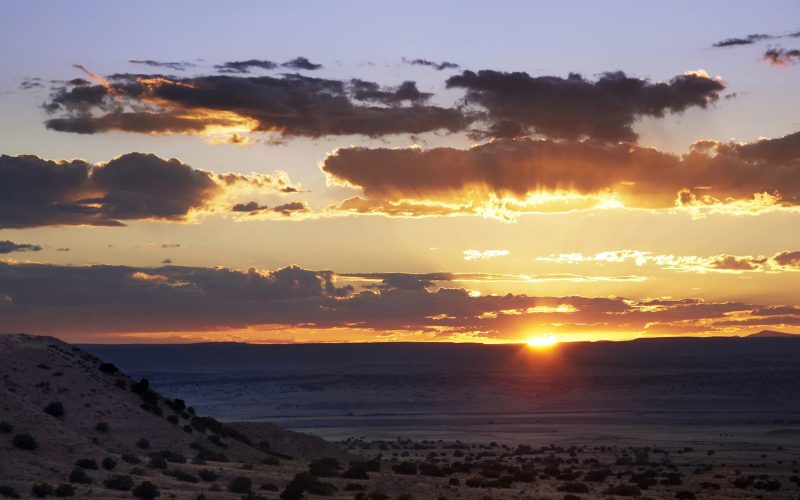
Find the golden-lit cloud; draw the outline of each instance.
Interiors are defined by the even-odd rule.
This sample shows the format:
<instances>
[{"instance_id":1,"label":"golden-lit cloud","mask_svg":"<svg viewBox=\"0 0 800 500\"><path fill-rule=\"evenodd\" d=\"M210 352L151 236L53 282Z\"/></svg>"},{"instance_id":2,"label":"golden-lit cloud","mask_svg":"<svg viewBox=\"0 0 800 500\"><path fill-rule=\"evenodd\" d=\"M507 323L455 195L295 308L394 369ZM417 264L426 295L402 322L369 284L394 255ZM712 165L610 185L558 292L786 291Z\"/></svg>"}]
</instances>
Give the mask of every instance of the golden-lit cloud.
<instances>
[{"instance_id":1,"label":"golden-lit cloud","mask_svg":"<svg viewBox=\"0 0 800 500\"><path fill-rule=\"evenodd\" d=\"M699 141L686 154L679 156L628 144L603 144L586 141L557 141L531 138L497 139L464 150L444 147L425 150L418 147L393 149L354 147L340 148L327 155L320 165L330 184L358 189L362 195L345 201L333 209L347 212L374 213L396 216L421 216L471 214L511 221L522 214L622 207L652 210L679 210L697 216L713 213L752 214L800 207L800 132L777 139L768 139L746 144Z\"/></svg>"},{"instance_id":2,"label":"golden-lit cloud","mask_svg":"<svg viewBox=\"0 0 800 500\"><path fill-rule=\"evenodd\" d=\"M620 263L631 263L637 266L654 266L661 269L698 273L719 272L729 273L762 272L800 271L800 251L784 251L769 257L762 256L721 254L709 256L704 256L657 254L649 251L627 250L615 250L586 255L579 253L563 253L537 257L536 261L560 264L577 264L592 263L602 265Z\"/></svg>"},{"instance_id":3,"label":"golden-lit cloud","mask_svg":"<svg viewBox=\"0 0 800 500\"><path fill-rule=\"evenodd\" d=\"M473 260L483 260L506 256L510 254L510 251L501 249L495 250L482 250L468 249L463 251L464 259L468 261Z\"/></svg>"}]
</instances>

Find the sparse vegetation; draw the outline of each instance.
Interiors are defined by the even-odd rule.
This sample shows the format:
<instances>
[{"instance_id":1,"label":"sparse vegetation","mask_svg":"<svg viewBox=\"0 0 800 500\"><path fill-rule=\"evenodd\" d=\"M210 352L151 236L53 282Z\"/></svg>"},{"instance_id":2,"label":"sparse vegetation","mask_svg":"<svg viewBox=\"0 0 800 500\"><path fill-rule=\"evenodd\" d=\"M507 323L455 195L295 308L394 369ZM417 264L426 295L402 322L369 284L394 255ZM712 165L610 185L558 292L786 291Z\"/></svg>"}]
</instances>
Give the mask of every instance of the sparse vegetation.
<instances>
[{"instance_id":1,"label":"sparse vegetation","mask_svg":"<svg viewBox=\"0 0 800 500\"><path fill-rule=\"evenodd\" d=\"M89 476L83 468L77 467L72 470L69 476L69 480L71 483L86 484L90 484L92 481L91 477Z\"/></svg>"},{"instance_id":2,"label":"sparse vegetation","mask_svg":"<svg viewBox=\"0 0 800 500\"><path fill-rule=\"evenodd\" d=\"M16 489L8 485L0 485L0 494L5 498L20 498L20 496Z\"/></svg>"},{"instance_id":3,"label":"sparse vegetation","mask_svg":"<svg viewBox=\"0 0 800 500\"><path fill-rule=\"evenodd\" d=\"M106 479L103 483L106 488L109 489L121 491L128 491L132 489L134 485L134 481L130 475L125 475L115 474Z\"/></svg>"},{"instance_id":4,"label":"sparse vegetation","mask_svg":"<svg viewBox=\"0 0 800 500\"><path fill-rule=\"evenodd\" d=\"M48 483L41 482L33 485L31 489L31 495L37 498L41 498L45 497L54 493L54 488Z\"/></svg>"},{"instance_id":5,"label":"sparse vegetation","mask_svg":"<svg viewBox=\"0 0 800 500\"><path fill-rule=\"evenodd\" d=\"M252 487L252 482L249 478L240 476L235 478L231 480L227 487L228 491L233 493L246 494L250 492Z\"/></svg>"},{"instance_id":6,"label":"sparse vegetation","mask_svg":"<svg viewBox=\"0 0 800 500\"><path fill-rule=\"evenodd\" d=\"M102 467L107 470L112 470L116 469L117 461L111 457L105 457L102 461Z\"/></svg>"},{"instance_id":7,"label":"sparse vegetation","mask_svg":"<svg viewBox=\"0 0 800 500\"><path fill-rule=\"evenodd\" d=\"M105 422L99 422L95 427L95 428L98 432L102 432L104 433L109 431L109 424Z\"/></svg>"},{"instance_id":8,"label":"sparse vegetation","mask_svg":"<svg viewBox=\"0 0 800 500\"><path fill-rule=\"evenodd\" d=\"M38 447L38 443L36 439L31 435L27 433L21 433L13 436L12 441L12 445L16 448L29 451L36 450Z\"/></svg>"},{"instance_id":9,"label":"sparse vegetation","mask_svg":"<svg viewBox=\"0 0 800 500\"><path fill-rule=\"evenodd\" d=\"M8 434L13 432L13 425L6 421L0 421L0 434Z\"/></svg>"},{"instance_id":10,"label":"sparse vegetation","mask_svg":"<svg viewBox=\"0 0 800 500\"><path fill-rule=\"evenodd\" d=\"M160 493L156 485L148 481L144 481L135 487L132 491L133 496L145 500L151 500L156 498L160 496Z\"/></svg>"},{"instance_id":11,"label":"sparse vegetation","mask_svg":"<svg viewBox=\"0 0 800 500\"><path fill-rule=\"evenodd\" d=\"M60 418L64 416L65 411L62 402L54 401L47 404L44 408L44 412L56 418Z\"/></svg>"},{"instance_id":12,"label":"sparse vegetation","mask_svg":"<svg viewBox=\"0 0 800 500\"><path fill-rule=\"evenodd\" d=\"M54 493L55 497L73 497L75 494L75 488L71 484L63 483L55 488Z\"/></svg>"},{"instance_id":13,"label":"sparse vegetation","mask_svg":"<svg viewBox=\"0 0 800 500\"><path fill-rule=\"evenodd\" d=\"M99 370L104 373L111 374L115 373L119 370L118 369L113 363L104 362L99 365Z\"/></svg>"},{"instance_id":14,"label":"sparse vegetation","mask_svg":"<svg viewBox=\"0 0 800 500\"><path fill-rule=\"evenodd\" d=\"M93 470L97 470L99 468L97 463L95 459L86 458L80 459L75 462L75 465L83 469Z\"/></svg>"},{"instance_id":15,"label":"sparse vegetation","mask_svg":"<svg viewBox=\"0 0 800 500\"><path fill-rule=\"evenodd\" d=\"M136 446L142 449L147 449L150 447L150 443L148 439L144 438L141 438L137 441Z\"/></svg>"}]
</instances>

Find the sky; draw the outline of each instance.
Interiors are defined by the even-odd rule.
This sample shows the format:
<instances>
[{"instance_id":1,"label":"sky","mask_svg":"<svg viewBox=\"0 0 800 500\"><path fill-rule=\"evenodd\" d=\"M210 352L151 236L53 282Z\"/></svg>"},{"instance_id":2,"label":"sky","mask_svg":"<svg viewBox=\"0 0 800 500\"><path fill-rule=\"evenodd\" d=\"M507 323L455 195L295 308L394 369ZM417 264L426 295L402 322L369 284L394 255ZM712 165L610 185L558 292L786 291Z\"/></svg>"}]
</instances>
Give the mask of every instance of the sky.
<instances>
[{"instance_id":1,"label":"sky","mask_svg":"<svg viewBox=\"0 0 800 500\"><path fill-rule=\"evenodd\" d=\"M401 5L360 2L75 2L6 2L0 39L0 330L46 334L81 342L171 342L216 341L285 342L418 341L521 342L540 337L568 341L670 336L746 335L766 329L800 333L800 213L800 2L643 2L405 2Z\"/></svg>"}]
</instances>

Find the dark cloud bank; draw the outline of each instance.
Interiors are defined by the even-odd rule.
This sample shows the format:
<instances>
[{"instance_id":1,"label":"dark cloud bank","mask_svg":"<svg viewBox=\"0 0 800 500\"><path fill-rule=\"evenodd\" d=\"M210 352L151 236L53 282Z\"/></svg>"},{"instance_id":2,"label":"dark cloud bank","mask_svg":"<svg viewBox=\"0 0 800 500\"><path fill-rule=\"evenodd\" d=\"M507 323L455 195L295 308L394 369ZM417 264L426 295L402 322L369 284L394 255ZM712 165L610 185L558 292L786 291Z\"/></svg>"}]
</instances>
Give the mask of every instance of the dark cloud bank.
<instances>
[{"instance_id":1,"label":"dark cloud bank","mask_svg":"<svg viewBox=\"0 0 800 500\"><path fill-rule=\"evenodd\" d=\"M32 155L14 156L0 155L0 228L19 228L52 225L75 225L120 226L124 220L151 219L174 221L185 220L193 210L203 210L228 187L243 183L274 192L296 192L284 177L263 175L217 174L192 168L176 159L163 159L152 154L128 153L103 164L94 165L82 160L60 161L47 160Z\"/></svg>"},{"instance_id":2,"label":"dark cloud bank","mask_svg":"<svg viewBox=\"0 0 800 500\"><path fill-rule=\"evenodd\" d=\"M89 266L77 267L37 264L0 263L0 322L5 330L64 335L145 332L213 331L275 324L285 328L328 328L339 327L371 329L378 335L384 331L419 331L445 339L455 334L470 333L480 338L513 338L535 326L544 326L553 332L600 331L642 331L656 333L684 333L715 332L726 326L773 325L800 325L800 309L793 306L768 306L727 302L706 302L695 299L671 300L625 300L621 298L541 297L523 295L473 296L465 289L431 287L436 280L444 287L452 276L445 273L414 275L397 273L362 276L382 280L369 290L338 285L335 273L290 267L268 272L173 266L142 268L122 266Z\"/></svg>"},{"instance_id":3,"label":"dark cloud bank","mask_svg":"<svg viewBox=\"0 0 800 500\"><path fill-rule=\"evenodd\" d=\"M537 133L557 138L589 138L606 141L635 140L632 124L639 117L683 111L691 107L703 108L717 99L725 84L704 74L683 74L662 83L654 83L619 72L602 74L596 81L574 74L564 78L552 76L534 77L522 72L465 71L448 79L445 86L466 91L463 102L449 108L430 104L432 94L420 91L414 81L406 81L394 87L358 79L336 80L293 74L274 76L242 76L253 68L274 69L278 65L270 60L231 61L217 68L223 75L176 78L160 74L146 75L122 74L109 75L106 83L97 76L97 85L65 85L55 91L44 109L56 116L46 121L47 128L62 132L97 133L114 130L143 133L201 133L206 127L239 124L245 119L253 131L278 133L286 137L300 136L315 137L356 134L374 137L396 134L416 134L435 131L459 132L469 131L476 136L503 137ZM307 69L314 65L302 57L283 64L296 69Z\"/></svg>"}]
</instances>

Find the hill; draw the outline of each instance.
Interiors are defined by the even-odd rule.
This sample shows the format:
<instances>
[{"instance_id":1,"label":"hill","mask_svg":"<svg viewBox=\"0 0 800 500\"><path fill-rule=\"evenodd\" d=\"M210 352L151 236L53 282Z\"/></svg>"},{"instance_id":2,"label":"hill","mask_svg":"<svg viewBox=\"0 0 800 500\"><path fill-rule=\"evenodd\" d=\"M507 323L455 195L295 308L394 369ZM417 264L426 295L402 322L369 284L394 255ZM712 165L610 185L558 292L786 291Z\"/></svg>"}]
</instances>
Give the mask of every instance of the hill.
<instances>
[{"instance_id":1,"label":"hill","mask_svg":"<svg viewBox=\"0 0 800 500\"><path fill-rule=\"evenodd\" d=\"M751 338L787 338L795 337L800 338L800 335L796 334L789 333L771 330L763 330L756 333L751 334L746 337Z\"/></svg>"},{"instance_id":2,"label":"hill","mask_svg":"<svg viewBox=\"0 0 800 500\"><path fill-rule=\"evenodd\" d=\"M244 464L277 464L282 460L292 464L293 459L310 460L323 457L348 458L339 448L319 438L285 430L271 424L228 425L209 417L201 417L181 400L167 398L151 389L146 379L137 381L120 372L117 368L80 349L53 338L18 334L8 334L0 336L0 482L18 485L21 492L27 492L33 481L46 480L70 485L79 491L78 496L115 497L115 490L103 487L103 482L121 470L136 469L120 481L130 487L129 481L137 483L147 480L156 483L160 490L199 493L209 486L197 483L201 469L212 466L220 481L246 475L235 469ZM273 482L291 474L296 465L286 470L276 467L275 474L266 474ZM127 498L132 494L120 493Z\"/></svg>"}]
</instances>

